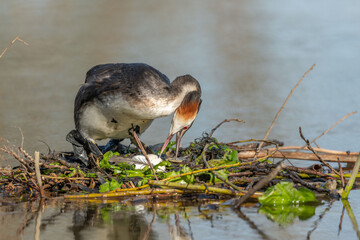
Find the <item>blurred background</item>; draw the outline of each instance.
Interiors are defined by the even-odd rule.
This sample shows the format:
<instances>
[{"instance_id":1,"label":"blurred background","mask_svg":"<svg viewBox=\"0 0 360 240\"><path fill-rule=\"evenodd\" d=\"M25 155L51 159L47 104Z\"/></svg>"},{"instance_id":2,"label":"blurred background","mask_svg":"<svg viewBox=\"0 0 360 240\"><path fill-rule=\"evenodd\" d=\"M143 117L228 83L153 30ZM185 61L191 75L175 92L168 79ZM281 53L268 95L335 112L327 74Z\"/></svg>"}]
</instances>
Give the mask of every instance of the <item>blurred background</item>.
<instances>
[{"instance_id":1,"label":"blurred background","mask_svg":"<svg viewBox=\"0 0 360 240\"><path fill-rule=\"evenodd\" d=\"M305 72L315 63L315 67L297 89L281 114L269 137L283 141L288 145L304 145L298 134L298 127L302 126L305 136L310 139L314 138L348 113L359 109L360 100L358 96L360 69L359 65L360 55L360 2L354 0L344 4L338 1L217 1L213 0L185 1L110 1L85 0L81 1L22 1L12 0L0 2L0 48L1 52L18 35L30 45L28 47L17 41L0 60L0 136L16 144L21 144L21 129L24 136L24 148L31 153L36 150L47 151L46 143L54 150L71 150L71 145L65 141L66 134L74 128L73 117L73 101L88 69L97 64L116 62L144 62L158 69L172 80L179 75L190 74L200 81L203 91L203 103L199 114L192 128L184 137L183 146L211 129L225 118L238 118L244 120L246 124L230 123L219 128L214 136L223 142L253 138L262 138L289 92ZM318 141L321 147L342 150L359 151L359 113L347 119ZM149 145L163 142L167 136L172 116L155 120L150 128L140 138ZM11 163L7 156L0 157L2 166Z\"/></svg>"}]
</instances>

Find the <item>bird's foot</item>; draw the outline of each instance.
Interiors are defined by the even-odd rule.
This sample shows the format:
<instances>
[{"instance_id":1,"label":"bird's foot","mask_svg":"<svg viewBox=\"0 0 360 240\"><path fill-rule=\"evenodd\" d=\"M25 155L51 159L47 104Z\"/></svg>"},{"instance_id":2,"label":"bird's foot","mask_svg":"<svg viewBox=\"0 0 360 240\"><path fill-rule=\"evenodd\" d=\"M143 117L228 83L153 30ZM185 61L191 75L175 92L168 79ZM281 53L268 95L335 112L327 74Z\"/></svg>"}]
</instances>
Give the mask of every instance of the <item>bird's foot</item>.
<instances>
[{"instance_id":1,"label":"bird's foot","mask_svg":"<svg viewBox=\"0 0 360 240\"><path fill-rule=\"evenodd\" d=\"M135 134L140 134L140 126L138 125L134 126L133 123L131 128L129 128L128 132L130 136L133 136L133 132L137 133Z\"/></svg>"},{"instance_id":2,"label":"bird's foot","mask_svg":"<svg viewBox=\"0 0 360 240\"><path fill-rule=\"evenodd\" d=\"M104 146L98 146L102 153L105 153L109 151L116 152L126 152L126 148L125 146L120 144L120 142L124 139L117 140L119 139L112 139Z\"/></svg>"},{"instance_id":3,"label":"bird's foot","mask_svg":"<svg viewBox=\"0 0 360 240\"><path fill-rule=\"evenodd\" d=\"M73 154L73 159L82 163L87 166L89 161L89 159L87 154L85 150L83 145L85 140L80 134L77 130L73 130L69 132L66 137L66 141L70 142L72 144L73 148L74 156Z\"/></svg>"},{"instance_id":4,"label":"bird's foot","mask_svg":"<svg viewBox=\"0 0 360 240\"><path fill-rule=\"evenodd\" d=\"M86 140L85 146L85 150L89 153L88 154L92 153L96 158L102 159L103 155L103 154L100 150L96 143L94 141L90 140Z\"/></svg>"},{"instance_id":5,"label":"bird's foot","mask_svg":"<svg viewBox=\"0 0 360 240\"><path fill-rule=\"evenodd\" d=\"M77 160L81 162L88 167L89 163L89 155L91 154L97 159L102 159L103 154L102 153L97 146L94 141L90 141L82 137L80 133L76 130L72 130L67 134L66 139L66 140L72 144L74 153L74 157L73 155L74 160Z\"/></svg>"}]
</instances>

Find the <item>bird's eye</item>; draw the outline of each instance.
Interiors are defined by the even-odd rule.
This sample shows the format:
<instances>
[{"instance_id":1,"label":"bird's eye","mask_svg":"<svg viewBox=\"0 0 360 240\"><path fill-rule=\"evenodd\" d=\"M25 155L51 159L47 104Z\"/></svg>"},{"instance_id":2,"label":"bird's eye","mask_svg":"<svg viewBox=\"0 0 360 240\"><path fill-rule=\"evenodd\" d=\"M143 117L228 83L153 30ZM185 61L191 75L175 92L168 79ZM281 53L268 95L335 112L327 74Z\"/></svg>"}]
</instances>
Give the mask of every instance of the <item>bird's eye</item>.
<instances>
[{"instance_id":1,"label":"bird's eye","mask_svg":"<svg viewBox=\"0 0 360 240\"><path fill-rule=\"evenodd\" d=\"M189 128L186 126L183 128L185 130Z\"/></svg>"}]
</instances>

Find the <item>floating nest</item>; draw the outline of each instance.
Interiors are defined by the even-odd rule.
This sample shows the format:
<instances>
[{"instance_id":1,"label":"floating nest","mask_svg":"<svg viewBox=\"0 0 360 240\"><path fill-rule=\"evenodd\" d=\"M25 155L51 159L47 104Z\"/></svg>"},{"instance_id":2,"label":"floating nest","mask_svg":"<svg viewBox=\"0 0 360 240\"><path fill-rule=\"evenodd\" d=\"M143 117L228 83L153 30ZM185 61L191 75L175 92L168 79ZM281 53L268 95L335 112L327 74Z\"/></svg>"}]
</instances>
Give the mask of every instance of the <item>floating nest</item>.
<instances>
[{"instance_id":1,"label":"floating nest","mask_svg":"<svg viewBox=\"0 0 360 240\"><path fill-rule=\"evenodd\" d=\"M283 146L282 142L275 140L265 141L253 139L228 143L221 143L212 136L216 127L210 134L206 134L192 142L189 146L180 150L180 155L176 160L174 154L174 142L170 144L161 161L155 162L152 170L143 156L139 156L139 150L135 147L127 147L120 144L117 150L105 153L101 159L90 156L92 160L90 166L85 166L74 159L72 152L60 152L50 151L46 154L36 153L33 157L20 147L14 146L5 141L0 150L12 156L21 164L17 167L0 168L0 194L4 197L14 196L30 198L59 196L70 199L87 198L137 197L156 198L230 198L237 197L238 206L246 200L259 198L264 195L265 190L281 182L293 182L295 188L305 187L322 197L339 198L345 185L349 182L350 174L342 168L340 163L356 163L359 153L335 151L311 147L308 140L304 138L300 130L300 134L307 144L305 147L295 146ZM294 166L290 159L319 161L307 168ZM339 164L339 168L335 169L327 163L336 160ZM149 146L156 154L160 149L161 145Z\"/></svg>"}]
</instances>

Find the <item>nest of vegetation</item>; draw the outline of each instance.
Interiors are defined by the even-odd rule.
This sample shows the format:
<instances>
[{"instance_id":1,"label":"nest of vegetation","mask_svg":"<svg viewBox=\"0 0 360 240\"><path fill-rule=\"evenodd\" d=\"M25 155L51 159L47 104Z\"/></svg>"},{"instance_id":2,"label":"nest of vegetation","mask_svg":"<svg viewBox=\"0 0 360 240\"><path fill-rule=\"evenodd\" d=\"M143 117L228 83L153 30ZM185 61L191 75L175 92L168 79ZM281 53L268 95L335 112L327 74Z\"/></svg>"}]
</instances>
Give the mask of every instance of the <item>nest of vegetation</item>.
<instances>
[{"instance_id":1,"label":"nest of vegetation","mask_svg":"<svg viewBox=\"0 0 360 240\"><path fill-rule=\"evenodd\" d=\"M196 198L200 196L207 198L224 198L237 197L236 203L239 207L241 203L249 198L253 199L262 196L265 190L281 182L290 182L294 183L295 188L304 187L313 191L319 196L337 198L341 195L345 186L349 181L350 175L342 168L340 163L355 163L358 157L358 153L336 151L317 148L312 148L309 141L303 136L300 129L300 135L307 144L303 147L297 146L284 147L282 142L275 140L266 141L253 139L228 143L222 143L212 136L214 132L222 123L238 119L230 119L222 122L208 134L205 134L180 151L179 159L174 159L174 148L175 142L169 144L163 161L153 167L154 171L146 164L140 169L136 168L134 157L140 153L136 147L129 147L119 146L119 152L106 152L101 160L92 157L91 166L85 166L78 162L71 160L73 153L49 151L46 155L36 152L34 156L27 153L23 148L15 146L3 140L3 144L0 150L9 154L19 161L20 165L13 168L0 168L0 194L4 196L20 196L28 198L61 196L68 199L83 198L137 197L158 198ZM307 168L297 167L288 159L293 159L319 161ZM335 169L326 162L335 161L339 163L339 168ZM159 149L159 145L150 147L156 153Z\"/></svg>"}]
</instances>

